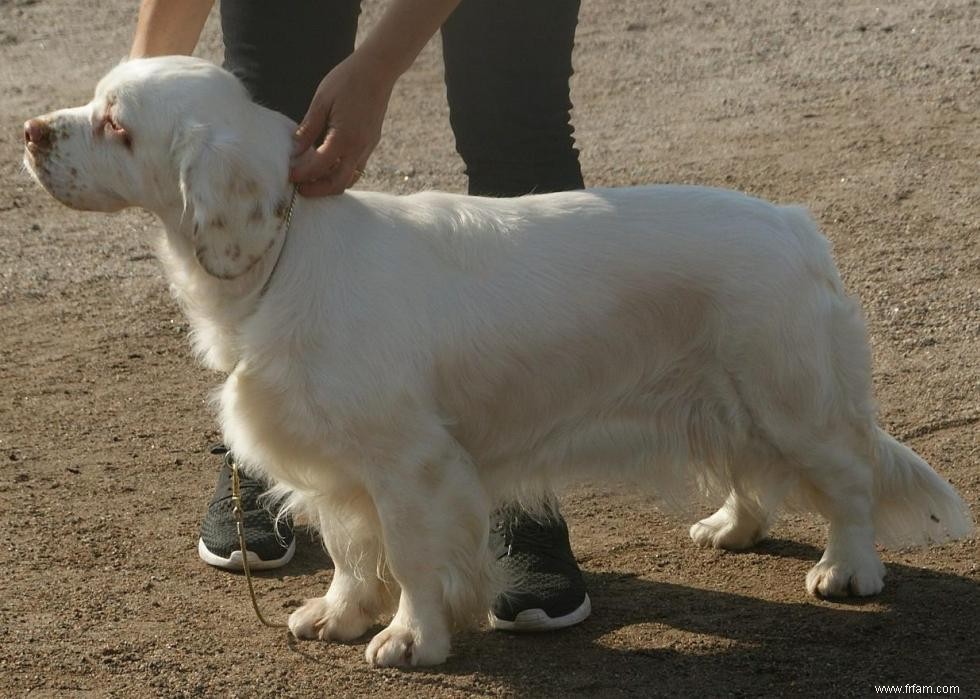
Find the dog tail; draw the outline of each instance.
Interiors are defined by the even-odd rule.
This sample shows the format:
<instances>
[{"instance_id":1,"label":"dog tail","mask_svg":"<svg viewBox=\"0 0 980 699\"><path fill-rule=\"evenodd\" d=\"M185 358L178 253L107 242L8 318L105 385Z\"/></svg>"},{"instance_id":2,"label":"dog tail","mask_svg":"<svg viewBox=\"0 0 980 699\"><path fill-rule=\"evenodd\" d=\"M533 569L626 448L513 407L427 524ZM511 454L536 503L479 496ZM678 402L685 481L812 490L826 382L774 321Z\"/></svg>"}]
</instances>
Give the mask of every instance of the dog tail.
<instances>
[{"instance_id":1,"label":"dog tail","mask_svg":"<svg viewBox=\"0 0 980 699\"><path fill-rule=\"evenodd\" d=\"M874 521L877 538L882 545L891 548L913 545L918 546L967 537L973 531L973 521L968 506L950 484L939 476L920 456L880 428L875 427L876 491L874 510Z\"/></svg>"}]
</instances>

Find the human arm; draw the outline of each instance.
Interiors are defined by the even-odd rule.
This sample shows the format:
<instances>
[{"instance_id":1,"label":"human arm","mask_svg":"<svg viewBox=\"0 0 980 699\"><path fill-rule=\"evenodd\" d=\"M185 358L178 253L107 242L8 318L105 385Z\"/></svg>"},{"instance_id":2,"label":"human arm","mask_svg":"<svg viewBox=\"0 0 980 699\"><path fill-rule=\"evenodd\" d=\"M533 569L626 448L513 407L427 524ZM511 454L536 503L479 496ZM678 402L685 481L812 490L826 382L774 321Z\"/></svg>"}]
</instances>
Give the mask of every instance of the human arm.
<instances>
[{"instance_id":1,"label":"human arm","mask_svg":"<svg viewBox=\"0 0 980 699\"><path fill-rule=\"evenodd\" d=\"M214 0L142 0L139 10L137 24L130 52L130 58L138 58L154 56L179 54L190 55L194 51Z\"/></svg>"},{"instance_id":2,"label":"human arm","mask_svg":"<svg viewBox=\"0 0 980 699\"><path fill-rule=\"evenodd\" d=\"M385 12L355 51L328 74L320 84L306 115L297 129L295 151L297 155L290 177L305 197L338 194L352 184L380 139L381 128L393 87L398 78L410 67L423 47L461 0L391 0ZM314 148L324 131L325 136L321 144Z\"/></svg>"}]
</instances>

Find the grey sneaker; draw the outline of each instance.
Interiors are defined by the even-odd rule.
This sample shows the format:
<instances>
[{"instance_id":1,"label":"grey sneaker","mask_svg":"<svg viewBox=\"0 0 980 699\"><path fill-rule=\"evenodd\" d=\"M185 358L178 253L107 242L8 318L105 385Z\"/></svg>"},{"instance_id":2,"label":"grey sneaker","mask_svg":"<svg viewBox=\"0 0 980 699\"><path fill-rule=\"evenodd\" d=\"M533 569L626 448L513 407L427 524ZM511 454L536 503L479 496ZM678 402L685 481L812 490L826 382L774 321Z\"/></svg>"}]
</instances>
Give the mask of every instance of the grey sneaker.
<instances>
[{"instance_id":1,"label":"grey sneaker","mask_svg":"<svg viewBox=\"0 0 980 699\"><path fill-rule=\"evenodd\" d=\"M291 523L284 521L277 526L273 514L258 502L259 497L267 488L261 481L240 475L239 485L243 514L244 535L250 568L254 570L272 569L286 565L295 553L295 541ZM215 445L210 452L224 457L215 492L201 525L198 552L201 559L211 565L226 569L239 571L243 569L243 558L240 548L236 520L233 509L230 455L225 445Z\"/></svg>"},{"instance_id":2,"label":"grey sneaker","mask_svg":"<svg viewBox=\"0 0 980 699\"><path fill-rule=\"evenodd\" d=\"M495 535L503 537L505 549L499 561L512 572L519 585L519 590L499 596L491 607L490 624L496 629L523 632L547 631L565 628L580 623L591 614L591 605L582 575L571 550L566 522L555 509L554 517L542 523L518 508L508 508L499 512L494 528Z\"/></svg>"}]
</instances>

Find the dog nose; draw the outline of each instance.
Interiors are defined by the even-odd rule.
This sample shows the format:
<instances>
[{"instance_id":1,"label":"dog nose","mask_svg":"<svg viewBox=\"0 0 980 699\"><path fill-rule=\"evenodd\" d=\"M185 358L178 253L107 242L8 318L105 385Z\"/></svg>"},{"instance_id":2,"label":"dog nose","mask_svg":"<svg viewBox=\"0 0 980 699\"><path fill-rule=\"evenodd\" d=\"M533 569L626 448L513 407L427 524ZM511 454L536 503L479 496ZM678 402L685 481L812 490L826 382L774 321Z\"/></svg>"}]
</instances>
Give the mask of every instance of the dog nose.
<instances>
[{"instance_id":1,"label":"dog nose","mask_svg":"<svg viewBox=\"0 0 980 699\"><path fill-rule=\"evenodd\" d=\"M49 149L51 143L51 129L47 122L40 119L31 119L24 123L24 133L25 145L41 150Z\"/></svg>"}]
</instances>

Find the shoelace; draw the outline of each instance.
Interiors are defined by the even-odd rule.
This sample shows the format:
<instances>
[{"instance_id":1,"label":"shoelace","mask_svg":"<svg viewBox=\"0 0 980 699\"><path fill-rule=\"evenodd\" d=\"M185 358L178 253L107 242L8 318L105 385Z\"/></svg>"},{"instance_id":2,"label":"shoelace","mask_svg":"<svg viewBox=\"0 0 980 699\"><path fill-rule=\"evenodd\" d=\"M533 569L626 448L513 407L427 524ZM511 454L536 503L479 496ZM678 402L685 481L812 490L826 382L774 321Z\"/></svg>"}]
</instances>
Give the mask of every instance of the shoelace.
<instances>
[{"instance_id":1,"label":"shoelace","mask_svg":"<svg viewBox=\"0 0 980 699\"><path fill-rule=\"evenodd\" d=\"M239 476L239 487L242 505L249 509L255 509L259 496L267 490L262 483L255 479ZM229 498L233 497L232 455L222 444L211 448L211 453L224 456L223 468L227 469L228 475L226 488L223 498Z\"/></svg>"},{"instance_id":2,"label":"shoelace","mask_svg":"<svg viewBox=\"0 0 980 699\"><path fill-rule=\"evenodd\" d=\"M533 551L545 553L550 552L554 549L555 541L554 527L550 527L539 522L526 514L514 515L495 521L494 532L503 538L504 551L498 558L512 555L515 550L524 552Z\"/></svg>"}]
</instances>

